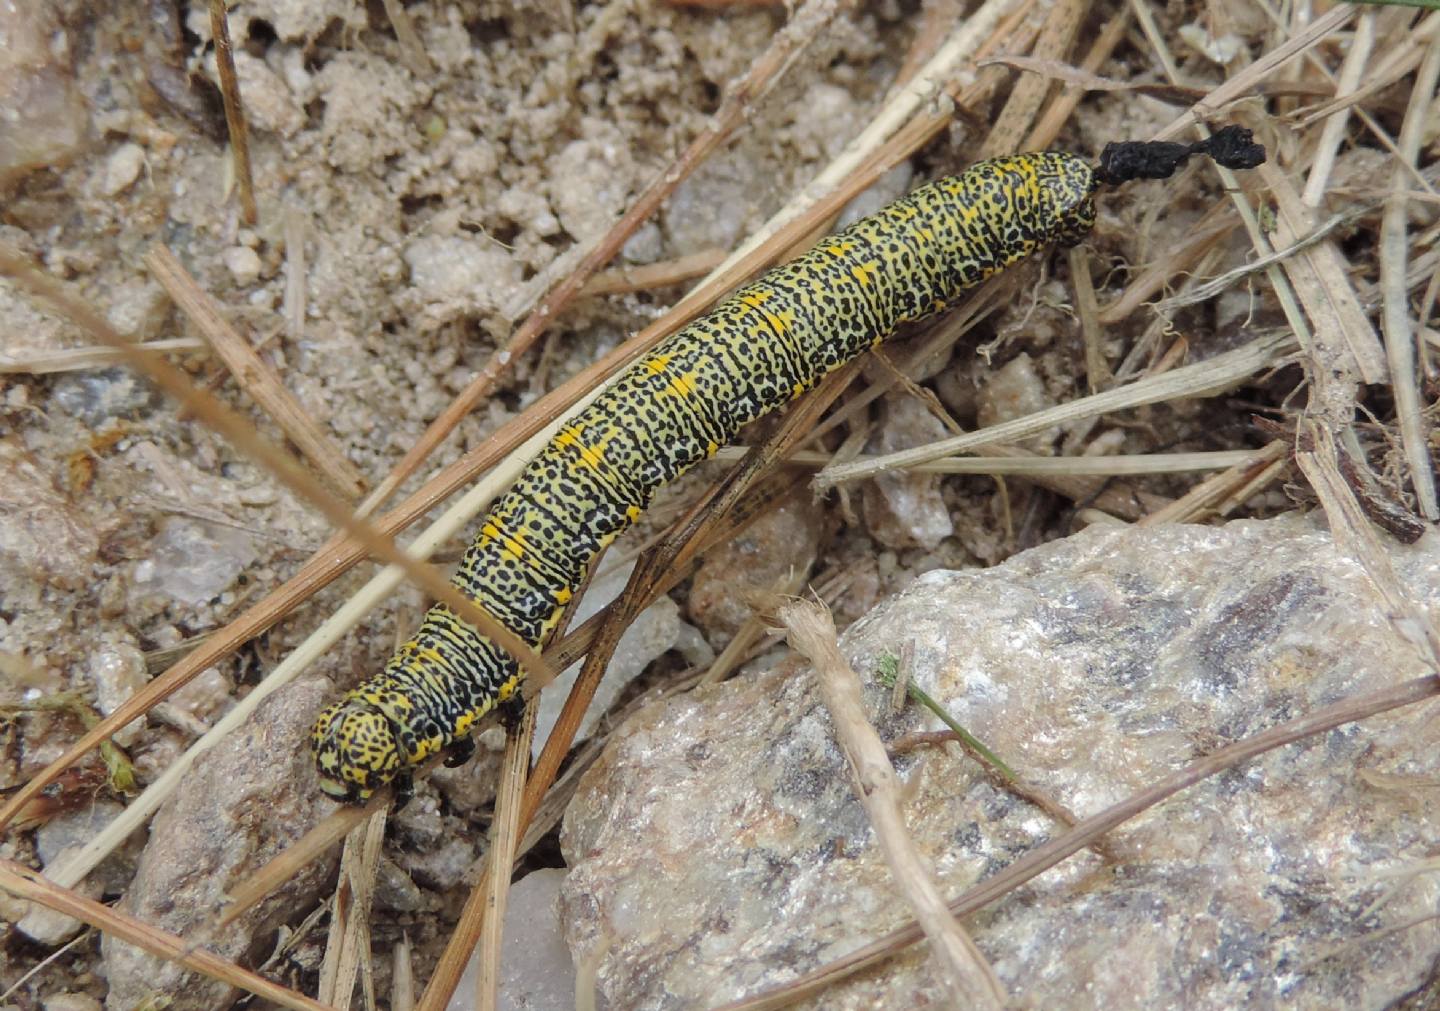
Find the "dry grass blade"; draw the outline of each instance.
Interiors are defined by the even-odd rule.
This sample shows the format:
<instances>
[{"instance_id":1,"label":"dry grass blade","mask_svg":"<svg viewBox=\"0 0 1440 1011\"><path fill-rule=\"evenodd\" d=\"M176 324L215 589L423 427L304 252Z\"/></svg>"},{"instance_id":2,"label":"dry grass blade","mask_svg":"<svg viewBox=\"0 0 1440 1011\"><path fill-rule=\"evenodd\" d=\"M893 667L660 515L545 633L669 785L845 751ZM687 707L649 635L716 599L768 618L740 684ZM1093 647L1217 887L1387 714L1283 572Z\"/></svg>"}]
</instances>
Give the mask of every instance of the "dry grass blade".
<instances>
[{"instance_id":1,"label":"dry grass blade","mask_svg":"<svg viewBox=\"0 0 1440 1011\"><path fill-rule=\"evenodd\" d=\"M1422 416L1422 401L1416 370L1417 350L1406 283L1408 182L1408 167L1417 163L1422 139L1436 107L1436 85L1440 75L1440 44L1427 47L1414 83L1399 140L1399 163L1392 170L1391 188L1382 218L1379 258L1383 304L1382 325L1400 435L1421 515L1432 522L1440 518L1426 422Z\"/></svg>"},{"instance_id":2,"label":"dry grass blade","mask_svg":"<svg viewBox=\"0 0 1440 1011\"><path fill-rule=\"evenodd\" d=\"M1241 222L1233 210L1222 206L1211 211L1188 239L1164 251L1156 261L1148 265L1128 283L1120 296L1098 310L1096 318L1099 324L1110 325L1125 319L1156 295L1167 288L1175 276L1190 270L1223 241ZM1248 266L1235 271L1236 276L1206 296L1211 297L1248 272ZM1170 299L1156 303L1153 310L1157 315L1164 316L1170 312Z\"/></svg>"},{"instance_id":3,"label":"dry grass blade","mask_svg":"<svg viewBox=\"0 0 1440 1011\"><path fill-rule=\"evenodd\" d=\"M1087 387L1092 395L1113 384L1114 374L1104 354L1104 337L1098 320L1099 310L1093 280L1090 272L1088 255L1078 245L1067 251L1075 297L1076 312L1080 321L1085 351L1085 366Z\"/></svg>"},{"instance_id":4,"label":"dry grass blade","mask_svg":"<svg viewBox=\"0 0 1440 1011\"><path fill-rule=\"evenodd\" d=\"M908 469L916 473L998 475L1012 475L1041 478L1056 475L1097 477L1172 474L1199 471L1220 470L1251 462L1255 454L1250 449L1186 453L1070 457L1014 456L983 456L946 458L918 464ZM785 462L790 465L819 468L829 465L832 455L817 451L795 451L786 457ZM716 458L723 460L739 460L746 451L738 446L720 450ZM856 457L857 463L878 457Z\"/></svg>"},{"instance_id":5,"label":"dry grass blade","mask_svg":"<svg viewBox=\"0 0 1440 1011\"><path fill-rule=\"evenodd\" d=\"M1344 109L1351 107L1371 95L1393 84L1413 71L1419 64L1427 47L1432 46L1440 29L1440 14L1432 13L1418 26L1405 33L1399 45L1388 53L1366 73L1367 81L1349 93L1338 93L1334 99L1310 111L1296 124L1297 128L1303 128L1325 119Z\"/></svg>"},{"instance_id":6,"label":"dry grass blade","mask_svg":"<svg viewBox=\"0 0 1440 1011\"><path fill-rule=\"evenodd\" d=\"M226 121L230 139L243 219L249 225L256 225L258 218L249 151L248 131L236 71L225 0L209 0L210 21Z\"/></svg>"},{"instance_id":7,"label":"dry grass blade","mask_svg":"<svg viewBox=\"0 0 1440 1011\"><path fill-rule=\"evenodd\" d=\"M485 899L479 951L480 958L474 1007L479 1011L494 1011L497 1006L504 918L513 862L522 829L523 800L538 707L533 697L526 706L524 717L507 736L496 802L496 817L493 824L484 883ZM449 999L448 993L442 1001L433 998L428 987L416 1011L442 1011Z\"/></svg>"},{"instance_id":8,"label":"dry grass blade","mask_svg":"<svg viewBox=\"0 0 1440 1011\"><path fill-rule=\"evenodd\" d=\"M701 687L713 685L729 678L754 651L757 644L766 638L771 623L760 615L752 613L740 626L731 639L705 672L699 683ZM793 598L804 590L809 570L796 570L781 576L764 593L775 600Z\"/></svg>"},{"instance_id":9,"label":"dry grass blade","mask_svg":"<svg viewBox=\"0 0 1440 1011\"><path fill-rule=\"evenodd\" d=\"M615 294L624 294L670 286L704 276L721 264L727 256L727 251L718 246L664 262L616 268L596 273L583 286L580 295L590 297Z\"/></svg>"},{"instance_id":10,"label":"dry grass blade","mask_svg":"<svg viewBox=\"0 0 1440 1011\"><path fill-rule=\"evenodd\" d=\"M1169 123L1154 136L1156 140L1171 140L1187 129L1214 117L1231 103L1241 98L1294 57L1310 48L1327 36L1343 27L1357 13L1354 5L1341 5L1320 16L1250 65L1229 77L1201 101ZM1144 6L1135 4L1132 9L1143 12Z\"/></svg>"},{"instance_id":11,"label":"dry grass blade","mask_svg":"<svg viewBox=\"0 0 1440 1011\"><path fill-rule=\"evenodd\" d=\"M143 261L175 303L201 332L240 386L279 427L307 459L344 495L357 498L363 491L364 483L361 474L345 457L279 378L259 357L249 343L226 319L219 304L200 287L166 246L157 244L146 253Z\"/></svg>"},{"instance_id":12,"label":"dry grass blade","mask_svg":"<svg viewBox=\"0 0 1440 1011\"><path fill-rule=\"evenodd\" d=\"M0 354L0 374L41 375L106 367L123 361L123 354L112 347L87 347ZM185 353L209 354L209 345L197 338L175 338L145 342L142 346L149 352L166 354Z\"/></svg>"},{"instance_id":13,"label":"dry grass blade","mask_svg":"<svg viewBox=\"0 0 1440 1011\"><path fill-rule=\"evenodd\" d=\"M1310 407L1337 424L1352 415L1359 382L1381 383L1386 373L1382 347L1345 273L1339 250L1333 243L1322 242L1277 265L1266 268L1266 274L1287 321L1312 358L1311 379L1314 389ZM1241 78L1248 87L1317 43L1355 13L1351 9L1339 8L1298 32L1245 71L1216 89L1196 109L1214 104L1219 96L1239 95ZM1268 187L1276 207L1274 238L1281 246L1293 245L1316 229L1313 216L1285 174L1272 164L1262 164L1256 169L1259 179ZM1227 189L1257 251L1264 255L1272 249L1251 206L1245 201L1232 172L1215 167ZM1173 82L1179 77L1163 36L1154 29L1147 10L1137 4L1136 10L1151 44ZM1158 137L1171 137L1190 120L1200 125L1194 109L1164 129Z\"/></svg>"},{"instance_id":14,"label":"dry grass blade","mask_svg":"<svg viewBox=\"0 0 1440 1011\"><path fill-rule=\"evenodd\" d=\"M1222 472L1198 484L1185 495L1163 508L1150 513L1139 521L1138 526L1153 526L1168 523L1195 522L1207 511L1243 488L1253 495L1253 482L1257 475L1268 472L1273 465L1282 461L1288 454L1288 445L1277 440L1256 451L1250 453Z\"/></svg>"},{"instance_id":15,"label":"dry grass blade","mask_svg":"<svg viewBox=\"0 0 1440 1011\"><path fill-rule=\"evenodd\" d=\"M824 607L798 600L779 609L777 617L786 628L789 643L810 660L819 689L852 772L857 797L861 800L897 885L913 909L947 980L951 1000L956 1007L1002 1008L1008 1001L1005 991L973 941L949 913L933 878L933 871L918 852L905 825L900 802L900 784L880 738L866 717L859 678L837 649L834 622Z\"/></svg>"},{"instance_id":16,"label":"dry grass blade","mask_svg":"<svg viewBox=\"0 0 1440 1011\"><path fill-rule=\"evenodd\" d=\"M1349 107L1345 106L1325 120L1310 172L1302 196L1302 201L1312 209L1320 206L1333 168L1338 150L1344 140L1349 119ZM1335 89L1337 97L1352 94L1360 84L1374 44L1376 12L1366 10L1357 20L1346 57Z\"/></svg>"},{"instance_id":17,"label":"dry grass blade","mask_svg":"<svg viewBox=\"0 0 1440 1011\"><path fill-rule=\"evenodd\" d=\"M335 893L325 955L320 974L319 999L347 1011L352 1002L357 974L363 970L368 1009L375 1007L370 938L370 917L387 816L387 808L381 807L347 836Z\"/></svg>"},{"instance_id":18,"label":"dry grass blade","mask_svg":"<svg viewBox=\"0 0 1440 1011\"><path fill-rule=\"evenodd\" d=\"M1086 847L1105 833L1192 785L1264 753L1350 723L1439 696L1440 679L1426 675L1387 689L1349 698L1227 746L1191 764L1142 791L1079 823L1074 829L1037 848L947 905L952 915L964 917L978 911ZM858 972L878 964L924 936L918 926L912 923L868 944L842 958L826 964L782 986L724 1006L720 1011L759 1011L783 1007L812 996Z\"/></svg>"},{"instance_id":19,"label":"dry grass blade","mask_svg":"<svg viewBox=\"0 0 1440 1011\"><path fill-rule=\"evenodd\" d=\"M80 920L105 933L164 959L174 961L211 978L254 994L277 1005L302 1011L334 1011L329 1005L310 999L204 950L192 950L183 939L150 926L126 914L57 886L32 870L9 860L0 859L0 889Z\"/></svg>"},{"instance_id":20,"label":"dry grass blade","mask_svg":"<svg viewBox=\"0 0 1440 1011\"><path fill-rule=\"evenodd\" d=\"M402 60L411 73L422 79L434 74L434 67L424 46L401 0L382 0L386 15L395 31L400 50Z\"/></svg>"},{"instance_id":21,"label":"dry grass blade","mask_svg":"<svg viewBox=\"0 0 1440 1011\"><path fill-rule=\"evenodd\" d=\"M1054 426L1066 424L1081 419L1173 399L1217 393L1273 365L1291 348L1291 336L1283 333L1259 338L1244 346L1202 362L1139 380L1131 384L1077 400L970 433L864 461L827 468L816 475L815 484L822 491L841 483L864 479L889 470L901 469L981 447L1020 440Z\"/></svg>"},{"instance_id":22,"label":"dry grass blade","mask_svg":"<svg viewBox=\"0 0 1440 1011\"><path fill-rule=\"evenodd\" d=\"M1156 314L1167 315L1187 306L1207 301L1238 282L1257 274L1266 272L1272 265L1282 262L1310 246L1322 241L1348 220L1346 215L1334 215L1289 245L1271 251L1239 267L1196 285L1182 294L1163 299L1155 303ZM1225 233L1217 233L1203 244L1207 249ZM1226 233L1237 223L1233 218L1227 222Z\"/></svg>"},{"instance_id":23,"label":"dry grass blade","mask_svg":"<svg viewBox=\"0 0 1440 1011\"><path fill-rule=\"evenodd\" d=\"M1360 306L1337 245L1324 239L1314 244L1301 244L1301 239L1317 231L1312 213L1305 206L1286 175L1271 165L1262 165L1256 170L1270 192L1277 209L1275 240L1282 246L1299 246L1298 254L1279 263L1310 320L1313 353L1317 358L1317 382L1342 387L1346 378L1356 376L1365 383L1380 383L1387 377L1384 352L1376 332ZM1340 403L1325 406L1337 419L1349 415L1339 388L1335 394ZM1273 267L1266 269L1278 291L1286 288ZM1319 380L1318 375L1332 371L1343 378L1339 381ZM1296 326L1297 333L1305 333L1303 326Z\"/></svg>"},{"instance_id":24,"label":"dry grass blade","mask_svg":"<svg viewBox=\"0 0 1440 1011\"><path fill-rule=\"evenodd\" d=\"M977 161L1013 153L1020 150L1051 85L1051 80L1037 74L1025 73L1018 77L1006 102L976 157ZM1068 53L1088 3L1084 0L1059 0L1050 9L1033 46L1031 59L1041 63L1064 60Z\"/></svg>"},{"instance_id":25,"label":"dry grass blade","mask_svg":"<svg viewBox=\"0 0 1440 1011\"><path fill-rule=\"evenodd\" d=\"M1062 128L1070 119L1085 92L1082 87L1067 84L1043 112L1024 145L1025 150L1038 150L1050 147ZM1096 37L1080 67L1082 73L1095 75L1110 57L1130 26L1130 13L1127 7L1109 19L1100 34Z\"/></svg>"},{"instance_id":26,"label":"dry grass blade","mask_svg":"<svg viewBox=\"0 0 1440 1011\"><path fill-rule=\"evenodd\" d=\"M393 950L392 986L390 1004L392 1011L414 1011L414 982L412 961L413 957L412 948L408 933L403 933L400 940Z\"/></svg>"}]
</instances>

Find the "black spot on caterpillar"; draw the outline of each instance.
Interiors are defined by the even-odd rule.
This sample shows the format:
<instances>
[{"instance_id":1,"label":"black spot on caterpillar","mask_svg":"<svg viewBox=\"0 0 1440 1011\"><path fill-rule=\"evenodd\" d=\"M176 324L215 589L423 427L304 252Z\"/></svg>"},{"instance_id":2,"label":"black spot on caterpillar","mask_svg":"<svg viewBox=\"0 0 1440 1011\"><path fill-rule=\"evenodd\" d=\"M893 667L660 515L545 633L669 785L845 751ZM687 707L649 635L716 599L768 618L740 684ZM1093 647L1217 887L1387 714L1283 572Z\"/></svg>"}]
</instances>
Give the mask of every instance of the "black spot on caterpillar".
<instances>
[{"instance_id":1,"label":"black spot on caterpillar","mask_svg":"<svg viewBox=\"0 0 1440 1011\"><path fill-rule=\"evenodd\" d=\"M602 396L566 424L492 508L453 576L454 584L527 642L540 648L599 552L640 516L661 487L715 452L743 427L815 386L825 375L892 334L902 324L933 315L963 292L1051 242L1076 243L1094 226L1093 194L1100 185L1168 175L1191 154L1202 153L1239 168L1258 163L1248 132L1229 127L1201 145L1110 145L1098 170L1071 153L1033 153L995 159L927 185L819 243L805 255L766 274L632 364ZM514 658L439 604L381 672L321 713L312 741L323 790L338 798L360 803L429 756L466 738L478 720L518 691L520 672Z\"/></svg>"}]
</instances>

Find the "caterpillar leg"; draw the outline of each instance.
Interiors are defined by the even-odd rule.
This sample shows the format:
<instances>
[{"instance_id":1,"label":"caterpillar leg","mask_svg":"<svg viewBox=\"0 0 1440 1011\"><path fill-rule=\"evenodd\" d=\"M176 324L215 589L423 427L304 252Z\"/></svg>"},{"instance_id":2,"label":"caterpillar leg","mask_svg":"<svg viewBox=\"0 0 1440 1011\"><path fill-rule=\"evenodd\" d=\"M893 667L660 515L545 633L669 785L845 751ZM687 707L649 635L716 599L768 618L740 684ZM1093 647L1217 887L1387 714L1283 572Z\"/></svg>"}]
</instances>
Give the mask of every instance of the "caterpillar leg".
<instances>
[{"instance_id":1,"label":"caterpillar leg","mask_svg":"<svg viewBox=\"0 0 1440 1011\"><path fill-rule=\"evenodd\" d=\"M394 801L392 813L400 811L414 798L414 781L411 773L408 769L397 774L393 781L393 789Z\"/></svg>"},{"instance_id":2,"label":"caterpillar leg","mask_svg":"<svg viewBox=\"0 0 1440 1011\"><path fill-rule=\"evenodd\" d=\"M497 712L502 725L508 735L518 727L524 715L525 702L518 684L512 694L496 705Z\"/></svg>"},{"instance_id":3,"label":"caterpillar leg","mask_svg":"<svg viewBox=\"0 0 1440 1011\"><path fill-rule=\"evenodd\" d=\"M476 745L472 736L467 735L454 740L449 747L443 764L448 768L455 768L466 764L475 755Z\"/></svg>"}]
</instances>

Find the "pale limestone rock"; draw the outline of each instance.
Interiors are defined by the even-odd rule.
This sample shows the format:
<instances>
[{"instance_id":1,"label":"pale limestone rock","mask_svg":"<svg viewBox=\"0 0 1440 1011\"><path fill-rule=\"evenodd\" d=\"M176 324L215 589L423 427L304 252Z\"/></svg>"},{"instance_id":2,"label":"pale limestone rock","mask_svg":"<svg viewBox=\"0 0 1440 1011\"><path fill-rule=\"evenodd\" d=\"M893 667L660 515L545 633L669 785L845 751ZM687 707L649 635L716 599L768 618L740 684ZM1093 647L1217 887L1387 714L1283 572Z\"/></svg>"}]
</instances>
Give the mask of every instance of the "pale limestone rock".
<instances>
[{"instance_id":1,"label":"pale limestone rock","mask_svg":"<svg viewBox=\"0 0 1440 1011\"><path fill-rule=\"evenodd\" d=\"M146 685L149 679L143 654L132 641L106 641L91 655L89 667L90 682L93 687L96 707L102 716L109 716ZM138 717L114 734L113 738L117 744L127 748L133 746L145 725L145 717Z\"/></svg>"},{"instance_id":2,"label":"pale limestone rock","mask_svg":"<svg viewBox=\"0 0 1440 1011\"><path fill-rule=\"evenodd\" d=\"M233 246L226 249L222 255L226 267L239 287L247 287L254 284L259 279L262 265L259 257L255 250L245 246Z\"/></svg>"},{"instance_id":3,"label":"pale limestone rock","mask_svg":"<svg viewBox=\"0 0 1440 1011\"><path fill-rule=\"evenodd\" d=\"M82 587L91 577L99 546L99 534L91 520L71 503L33 456L14 440L0 440L0 574L8 583L14 576L36 583L71 589Z\"/></svg>"},{"instance_id":4,"label":"pale limestone rock","mask_svg":"<svg viewBox=\"0 0 1440 1011\"><path fill-rule=\"evenodd\" d=\"M121 905L127 913L207 947L225 957L248 963L273 945L275 930L306 912L333 874L339 850L331 850L226 929L215 931L224 894L292 844L335 805L316 788L310 751L302 745L319 708L334 697L333 685L326 679L310 678L293 683L263 702L247 723L203 755L153 820L136 875ZM106 1007L120 1011L162 998L173 1011L228 1007L235 993L222 984L200 979L176 966L106 936L101 947L109 990Z\"/></svg>"},{"instance_id":5,"label":"pale limestone rock","mask_svg":"<svg viewBox=\"0 0 1440 1011\"><path fill-rule=\"evenodd\" d=\"M37 169L61 167L81 150L88 125L88 111L74 79L69 36L60 23L58 5L42 0L0 3L0 188Z\"/></svg>"},{"instance_id":6,"label":"pale limestone rock","mask_svg":"<svg viewBox=\"0 0 1440 1011\"><path fill-rule=\"evenodd\" d=\"M655 660L673 648L702 650L692 661L697 666L713 660L714 656L695 630L681 619L678 606L667 596L662 595L631 622L619 640L589 706L575 739L576 743L588 739L596 725L613 706L627 686ZM532 743L533 754L536 758L559 718L563 705L584 665L577 662L565 670L539 697L536 729ZM635 566L631 564L607 572L602 569L587 591L570 622L570 628L576 628L621 595Z\"/></svg>"},{"instance_id":7,"label":"pale limestone rock","mask_svg":"<svg viewBox=\"0 0 1440 1011\"><path fill-rule=\"evenodd\" d=\"M561 869L547 868L532 873L514 883L510 891L503 930L497 1005L500 1011L570 1011L577 1006L574 996L575 974L556 909L558 894L565 875ZM469 1011L476 1006L475 997L478 960L473 956L447 1007L447 1011Z\"/></svg>"},{"instance_id":8,"label":"pale limestone rock","mask_svg":"<svg viewBox=\"0 0 1440 1011\"><path fill-rule=\"evenodd\" d=\"M939 475L901 471L883 473L862 485L862 503L867 528L881 544L896 549L912 547L934 548L955 530L948 509L942 498ZM951 434L919 399L906 396L887 401L883 420L866 450L875 455L887 454L937 441Z\"/></svg>"},{"instance_id":9,"label":"pale limestone rock","mask_svg":"<svg viewBox=\"0 0 1440 1011\"><path fill-rule=\"evenodd\" d=\"M200 605L220 595L255 558L257 553L253 538L248 534L235 528L184 517L169 517L164 521L147 557L136 566L133 582L135 592L141 594L160 594L184 604Z\"/></svg>"},{"instance_id":10,"label":"pale limestone rock","mask_svg":"<svg viewBox=\"0 0 1440 1011\"><path fill-rule=\"evenodd\" d=\"M737 536L706 552L692 582L688 600L688 613L715 644L723 645L753 613L754 595L774 592L777 582L787 580L792 572L807 573L814 564L824 526L824 512L809 500L786 502L761 516Z\"/></svg>"},{"instance_id":11,"label":"pale limestone rock","mask_svg":"<svg viewBox=\"0 0 1440 1011\"><path fill-rule=\"evenodd\" d=\"M1083 818L1225 744L1338 700L1424 673L1356 564L1339 555L1318 520L1291 516L1219 527L1095 528L1020 555L989 571L931 572L846 632L841 646L864 677L912 643L914 680L1041 789ZM1079 1008L1384 1007L1426 982L1440 952L1440 925L1427 918L1440 900L1440 882L1422 873L1391 892L1395 873L1429 858L1440 844L1440 798L1419 786L1440 777L1440 723L1421 705L1334 730L1205 781L1113 833L1114 867L1084 851L966 922L1019 1006ZM562 918L576 963L599 960L598 987L610 1006L640 1009L715 1005L792 977L855 948L910 918L880 855L808 670L797 662L644 709L618 731L567 812L562 843L571 867L562 895ZM907 787L906 821L947 895L957 895L1061 831L1041 810L992 783L952 746L913 751L896 760ZM804 1006L831 1008L915 1007L944 1001L922 950L914 950ZM1426 608L1440 606L1440 543L1432 532L1413 547L1388 546L1401 583ZM940 725L922 709L889 715L887 689L867 689L873 719L885 740ZM1369 933L1423 919L1383 938Z\"/></svg>"},{"instance_id":12,"label":"pale limestone rock","mask_svg":"<svg viewBox=\"0 0 1440 1011\"><path fill-rule=\"evenodd\" d=\"M520 285L519 265L511 255L486 237L465 234L449 236L426 235L417 238L404 250L404 258L409 268L412 287L406 299L416 306L421 317L416 321L421 327L432 328L460 315L495 312L511 298Z\"/></svg>"},{"instance_id":13,"label":"pale limestone rock","mask_svg":"<svg viewBox=\"0 0 1440 1011\"><path fill-rule=\"evenodd\" d=\"M977 398L977 423L982 429L1027 416L1056 405L1056 401L1048 392L1031 356L1022 352L986 377L979 388ZM1038 452L1046 452L1054 437L1050 432L1043 432L1026 443Z\"/></svg>"},{"instance_id":14,"label":"pale limestone rock","mask_svg":"<svg viewBox=\"0 0 1440 1011\"><path fill-rule=\"evenodd\" d=\"M144 167L145 159L144 149L138 144L129 142L119 146L106 161L100 186L101 194L112 198L123 192L135 183Z\"/></svg>"}]
</instances>

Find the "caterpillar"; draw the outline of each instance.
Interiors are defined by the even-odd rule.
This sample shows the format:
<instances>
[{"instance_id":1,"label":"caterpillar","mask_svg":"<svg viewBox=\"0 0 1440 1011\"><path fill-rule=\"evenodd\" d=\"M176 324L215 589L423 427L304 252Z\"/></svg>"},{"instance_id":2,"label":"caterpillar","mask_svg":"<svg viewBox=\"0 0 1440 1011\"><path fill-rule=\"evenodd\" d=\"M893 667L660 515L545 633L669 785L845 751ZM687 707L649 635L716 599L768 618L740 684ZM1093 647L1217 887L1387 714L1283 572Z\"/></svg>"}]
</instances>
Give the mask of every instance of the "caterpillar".
<instances>
[{"instance_id":1,"label":"caterpillar","mask_svg":"<svg viewBox=\"0 0 1440 1011\"><path fill-rule=\"evenodd\" d=\"M1202 153L1233 167L1252 167L1264 160L1264 149L1250 143L1249 132L1231 126L1201 144L1110 144L1095 168L1074 154L1046 152L998 158L929 184L820 242L807 253L746 285L708 314L686 326L627 369L593 404L567 422L492 507L452 577L455 585L526 642L540 648L599 553L638 518L661 487L717 451L745 426L814 387L824 376L895 332L899 326L939 313L958 295L1052 242L1075 244L1094 226L1096 189L1135 178L1168 176L1189 154ZM521 672L515 660L443 605L436 605L381 671L320 714L311 741L322 790L333 797L358 804L392 781L405 796L413 767L445 748L456 765L474 749L468 735L479 719L519 691Z\"/></svg>"}]
</instances>

